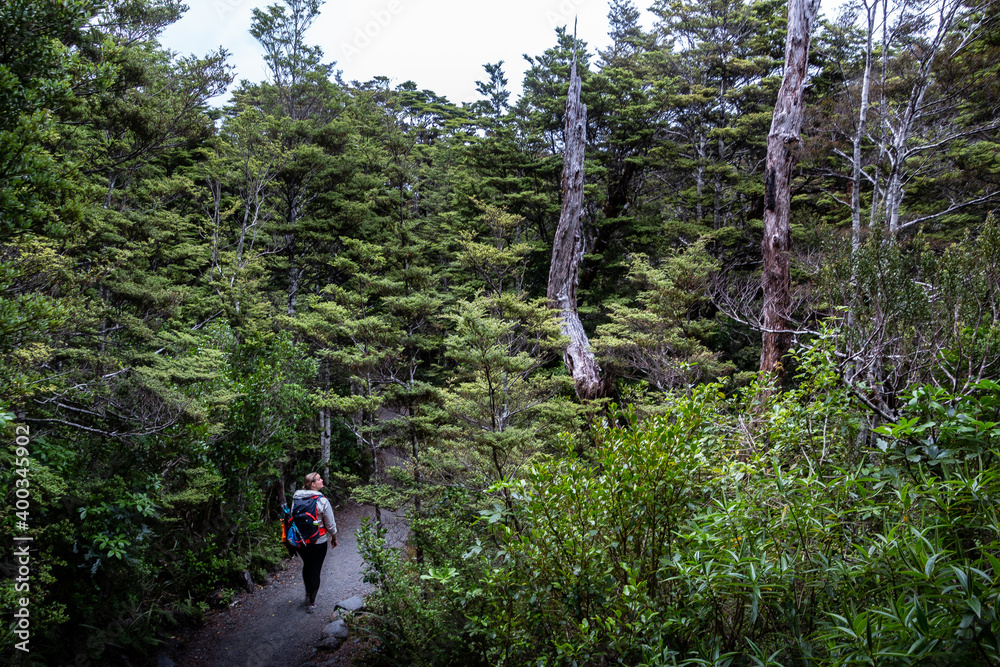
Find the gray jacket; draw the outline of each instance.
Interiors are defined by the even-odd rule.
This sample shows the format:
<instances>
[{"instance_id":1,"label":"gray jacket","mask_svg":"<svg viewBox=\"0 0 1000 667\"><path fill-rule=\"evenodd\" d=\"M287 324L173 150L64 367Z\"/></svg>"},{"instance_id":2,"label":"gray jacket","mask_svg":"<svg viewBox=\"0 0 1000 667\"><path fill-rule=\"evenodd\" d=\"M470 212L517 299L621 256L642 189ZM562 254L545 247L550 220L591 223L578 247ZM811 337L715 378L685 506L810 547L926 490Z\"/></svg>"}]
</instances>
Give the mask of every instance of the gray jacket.
<instances>
[{"instance_id":1,"label":"gray jacket","mask_svg":"<svg viewBox=\"0 0 1000 667\"><path fill-rule=\"evenodd\" d=\"M326 533L317 538L316 544L327 542L330 535L336 535L337 529L334 514L329 500L318 491L311 490L299 489L294 494L293 501L314 496L320 497L317 503L317 508L320 512Z\"/></svg>"}]
</instances>

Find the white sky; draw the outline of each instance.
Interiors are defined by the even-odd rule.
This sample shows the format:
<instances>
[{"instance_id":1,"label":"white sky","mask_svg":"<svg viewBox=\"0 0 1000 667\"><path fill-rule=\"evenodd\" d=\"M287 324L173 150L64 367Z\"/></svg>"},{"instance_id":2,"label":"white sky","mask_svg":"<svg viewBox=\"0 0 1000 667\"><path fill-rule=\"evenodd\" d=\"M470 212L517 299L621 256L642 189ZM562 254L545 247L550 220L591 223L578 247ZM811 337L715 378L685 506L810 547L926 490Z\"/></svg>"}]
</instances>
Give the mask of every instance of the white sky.
<instances>
[{"instance_id":1,"label":"white sky","mask_svg":"<svg viewBox=\"0 0 1000 667\"><path fill-rule=\"evenodd\" d=\"M608 0L507 0L503 2L477 0L326 0L320 15L307 35L307 44L322 46L326 62L335 61L345 80L368 80L376 76L388 76L394 85L411 80L457 104L481 99L475 89L475 81L487 78L482 65L503 60L513 100L519 96L522 76L527 66L521 55L537 56L556 44L555 27L567 24L571 32L574 17L579 16L578 37L587 42L589 52L607 46ZM258 45L248 32L253 8L275 4L278 0L185 0L190 8L183 18L164 32L160 41L166 47L184 54L202 55L221 46L231 52L230 63L236 66L237 80L262 81L267 75ZM647 29L652 23L648 14L644 22Z\"/></svg>"},{"instance_id":2,"label":"white sky","mask_svg":"<svg viewBox=\"0 0 1000 667\"><path fill-rule=\"evenodd\" d=\"M503 60L512 102L520 95L522 78L527 65L521 55L537 56L556 44L555 27L566 25L571 31L574 17L578 17L578 36L592 54L611 43L607 35L609 0L373 0L325 0L320 15L307 35L307 44L322 46L326 62L335 61L345 80L366 81L376 76L388 76L394 86L412 79L420 89L429 89L457 104L481 99L475 89L475 81L486 79L483 65ZM253 8L275 4L279 0L185 0L190 8L181 20L162 33L161 44L182 54L202 55L221 46L231 53L229 62L236 67L236 82L244 78L256 83L267 78L259 46L248 32ZM843 0L823 0L824 11L829 15ZM652 28L653 16L644 10L641 21L646 29ZM227 102L228 94L212 101L217 105ZM649 3L644 0L636 0L636 6L644 9Z\"/></svg>"}]
</instances>

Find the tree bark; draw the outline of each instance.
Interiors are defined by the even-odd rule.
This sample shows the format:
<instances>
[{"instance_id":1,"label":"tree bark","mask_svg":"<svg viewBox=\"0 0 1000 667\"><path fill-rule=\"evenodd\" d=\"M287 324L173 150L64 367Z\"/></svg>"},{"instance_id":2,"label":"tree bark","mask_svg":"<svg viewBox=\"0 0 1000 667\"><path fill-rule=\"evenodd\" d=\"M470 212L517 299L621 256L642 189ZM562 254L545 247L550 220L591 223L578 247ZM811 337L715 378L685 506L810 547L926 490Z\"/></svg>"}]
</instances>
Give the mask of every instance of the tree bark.
<instances>
[{"instance_id":1,"label":"tree bark","mask_svg":"<svg viewBox=\"0 0 1000 667\"><path fill-rule=\"evenodd\" d=\"M564 362L574 382L577 396L582 400L596 398L603 394L599 368L578 314L576 294L579 266L582 255L582 227L584 180L584 158L586 142L586 108L580 101L581 84L574 53L566 111L564 167L562 181L564 199L559 222L554 238L547 294L550 307L559 311L562 322L562 332L570 339L564 354Z\"/></svg>"},{"instance_id":2,"label":"tree bark","mask_svg":"<svg viewBox=\"0 0 1000 667\"><path fill-rule=\"evenodd\" d=\"M790 217L791 175L796 156L794 151L799 141L804 109L804 96L811 31L819 8L819 0L789 0L784 76L779 91L768 139L767 162L765 173L765 196L762 288L764 297L763 318L763 346L760 371L782 375L781 361L791 345L791 334L788 330L791 300L790 271Z\"/></svg>"}]
</instances>

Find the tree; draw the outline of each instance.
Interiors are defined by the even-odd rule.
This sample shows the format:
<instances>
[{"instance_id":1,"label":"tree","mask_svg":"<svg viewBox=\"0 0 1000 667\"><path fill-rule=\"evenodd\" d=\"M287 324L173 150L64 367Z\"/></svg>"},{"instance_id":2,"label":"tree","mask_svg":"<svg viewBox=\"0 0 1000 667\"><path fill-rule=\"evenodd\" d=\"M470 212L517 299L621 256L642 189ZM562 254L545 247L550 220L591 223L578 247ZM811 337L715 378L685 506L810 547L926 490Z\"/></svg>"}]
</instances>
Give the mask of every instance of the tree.
<instances>
[{"instance_id":1,"label":"tree","mask_svg":"<svg viewBox=\"0 0 1000 667\"><path fill-rule=\"evenodd\" d=\"M883 9L883 41L881 45L883 62L879 104L882 135L879 148L888 169L882 194L885 221L890 233L896 235L903 227L900 211L912 158L947 145L968 132L967 127L946 128L935 125L929 138L916 142L919 120L945 118L948 111L957 108L946 95L932 95L936 80L936 62L947 44L950 57L954 58L977 36L982 20L979 7L968 5L960 0L941 0L933 13L912 15L907 7L901 7L899 23L890 27L887 9ZM887 37L890 33L902 42L908 53L901 64L906 64L905 95L896 103L890 95L889 73L886 61L893 46ZM929 40L918 49L906 48L914 30L921 32L934 25L930 31ZM919 219L907 221L906 226L916 225ZM959 34L953 34L953 28L959 28Z\"/></svg>"},{"instance_id":2,"label":"tree","mask_svg":"<svg viewBox=\"0 0 1000 667\"><path fill-rule=\"evenodd\" d=\"M749 219L760 218L759 203L763 196L759 170L767 150L763 141L777 86L776 75L781 64L777 40L783 26L782 0L714 0L690 2L682 0L657 0L650 9L660 19L655 27L659 50L655 64L661 76L675 79L675 91L668 104L670 122L664 137L657 189L664 197L663 213L688 236L692 225L718 229L747 226Z\"/></svg>"},{"instance_id":3,"label":"tree","mask_svg":"<svg viewBox=\"0 0 1000 667\"><path fill-rule=\"evenodd\" d=\"M779 92L768 140L767 164L765 174L765 223L763 245L764 263L762 281L764 300L762 323L764 330L760 371L781 375L780 363L791 344L791 336L788 330L791 301L790 268L789 258L790 234L791 179L795 156L794 150L799 142L805 102L804 98L811 33L819 7L819 0L789 0L784 79Z\"/></svg>"},{"instance_id":4,"label":"tree","mask_svg":"<svg viewBox=\"0 0 1000 667\"><path fill-rule=\"evenodd\" d=\"M643 31L639 21L639 12L629 0L615 0L609 12L611 43L607 50L599 52L598 71L581 83L581 96L587 101L588 137L586 174L592 194L584 218L585 256L581 264L578 291L584 309L593 312L608 300L620 297L628 282L624 275L628 257L635 252L658 253L674 240L663 233L662 210L653 202L657 199L652 193L660 160L654 156L662 148L671 116L674 78L655 65L657 58L654 35Z\"/></svg>"},{"instance_id":5,"label":"tree","mask_svg":"<svg viewBox=\"0 0 1000 667\"><path fill-rule=\"evenodd\" d=\"M457 260L476 280L466 287L476 291L458 303L449 316L452 323L445 340L446 357L456 365L444 396L449 423L443 435L450 445L446 457L455 463L471 487L481 491L494 483L513 479L532 456L543 450L553 435L572 422L575 411L562 397L571 379L550 367L555 355L567 342L550 307L541 299L531 299L526 292L526 273L532 242L527 221L494 205L483 204L479 230L462 234Z\"/></svg>"},{"instance_id":6,"label":"tree","mask_svg":"<svg viewBox=\"0 0 1000 667\"><path fill-rule=\"evenodd\" d=\"M509 109L510 92L507 88L508 81L502 70L503 60L494 64L486 63L484 68L489 76L487 81L476 81L476 91L486 99L479 104L483 111L483 115L488 116L495 124Z\"/></svg>"},{"instance_id":7,"label":"tree","mask_svg":"<svg viewBox=\"0 0 1000 667\"><path fill-rule=\"evenodd\" d=\"M563 182L564 199L559 224L554 237L547 295L550 306L559 313L563 333L570 339L564 352L564 362L574 382L577 395L581 400L598 398L604 393L600 376L600 371L577 311L576 289L578 280L579 263L583 252L582 222L584 189L584 162L586 143L586 107L580 103L580 80L576 66L575 52L571 68L570 87L566 105L566 119Z\"/></svg>"},{"instance_id":8,"label":"tree","mask_svg":"<svg viewBox=\"0 0 1000 667\"><path fill-rule=\"evenodd\" d=\"M283 5L270 5L264 10L254 8L250 31L263 49L272 82L250 85L245 83L235 94L238 110L251 107L276 118L274 131L288 157L276 177L272 199L277 218L272 232L280 242L280 262L275 262L274 271L283 273L287 284L286 308L289 315L294 316L299 292L304 289L311 256L330 223L329 219L315 220L326 192L332 189L331 180L342 186L343 181L337 165L349 132L339 120L347 105L346 96L329 80L334 65L324 63L322 48L305 44L305 33L318 16L322 0L286 0Z\"/></svg>"},{"instance_id":9,"label":"tree","mask_svg":"<svg viewBox=\"0 0 1000 667\"><path fill-rule=\"evenodd\" d=\"M456 363L456 373L444 399L454 433L449 439L448 459L454 461L466 484L473 489L484 490L495 483L516 478L530 458L542 450L562 428L570 424L575 412L572 406L560 398L568 383L565 376L545 368L551 357L565 342L551 313L540 300L530 301L509 292L499 296L485 296L460 304L452 316L453 324L445 341L448 358ZM512 507L512 498L505 492L507 504Z\"/></svg>"},{"instance_id":10,"label":"tree","mask_svg":"<svg viewBox=\"0 0 1000 667\"><path fill-rule=\"evenodd\" d=\"M333 71L333 65L322 63L323 52L320 47L307 45L304 40L305 34L317 18L324 0L282 0L285 6L271 4L265 9L254 8L250 32L264 50L264 57L272 79L271 83L278 94L279 105L284 115L293 120L301 120L326 112L327 97L324 93L324 84Z\"/></svg>"},{"instance_id":11,"label":"tree","mask_svg":"<svg viewBox=\"0 0 1000 667\"><path fill-rule=\"evenodd\" d=\"M288 155L270 131L275 120L252 108L224 121L218 155L206 162L203 176L208 196L204 202L210 251L210 259L206 283L212 286L218 295L221 307L239 340L248 332L265 325L271 309L260 287L265 273L264 258L277 252L269 228L274 216L274 198L275 181Z\"/></svg>"},{"instance_id":12,"label":"tree","mask_svg":"<svg viewBox=\"0 0 1000 667\"><path fill-rule=\"evenodd\" d=\"M95 86L107 85L111 73L84 60L76 47L86 40L84 27L93 9L82 3L42 3L29 0L14 0L0 4L0 374L0 413L12 408L23 411L24 401L34 394L46 373L42 369L54 349L53 337L72 327L73 318L80 315L80 300L69 298L73 262L60 253L57 239L69 235L81 218L86 196L78 159L59 153L59 124L80 101L73 92L88 76Z\"/></svg>"},{"instance_id":13,"label":"tree","mask_svg":"<svg viewBox=\"0 0 1000 667\"><path fill-rule=\"evenodd\" d=\"M942 230L951 223L978 221L1000 194L994 165L979 158L993 150L998 122L991 102L995 86L995 45L991 46L993 2L977 5L945 0L927 3L895 2L864 2L846 11L832 35L833 54L826 69L840 69L843 84L823 116L823 135L832 130L832 151L850 166L849 176L833 169L833 184L828 190L840 204L851 207L853 244L856 249L874 225L884 225L894 236L923 224ZM835 193L847 179L851 194L846 200ZM967 177L955 180L955 170L961 170ZM862 223L862 211L867 207L867 224Z\"/></svg>"},{"instance_id":14,"label":"tree","mask_svg":"<svg viewBox=\"0 0 1000 667\"><path fill-rule=\"evenodd\" d=\"M42 3L31 0L12 0L0 6L0 157L0 233L6 241L29 230L65 231L64 225L79 216L73 205L75 161L57 159L51 149L55 139L56 124L74 102L73 87L80 84L86 64L72 48L84 41L83 26L91 16L89 8L83 3ZM94 72L95 85L107 84L108 72L98 69Z\"/></svg>"}]
</instances>

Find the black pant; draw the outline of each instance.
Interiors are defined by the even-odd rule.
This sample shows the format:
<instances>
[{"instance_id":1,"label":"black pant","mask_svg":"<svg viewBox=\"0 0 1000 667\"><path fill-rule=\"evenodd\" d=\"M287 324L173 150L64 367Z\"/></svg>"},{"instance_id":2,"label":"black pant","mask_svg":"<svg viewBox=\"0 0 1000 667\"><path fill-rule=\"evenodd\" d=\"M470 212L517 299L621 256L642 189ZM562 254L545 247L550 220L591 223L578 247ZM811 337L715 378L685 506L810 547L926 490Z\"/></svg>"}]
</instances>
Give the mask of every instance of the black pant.
<instances>
[{"instance_id":1,"label":"black pant","mask_svg":"<svg viewBox=\"0 0 1000 667\"><path fill-rule=\"evenodd\" d=\"M320 584L321 569L328 549L328 542L324 542L319 544L314 544L308 545L299 549L299 553L302 558L303 562L302 574L306 592L310 604L314 603Z\"/></svg>"}]
</instances>

